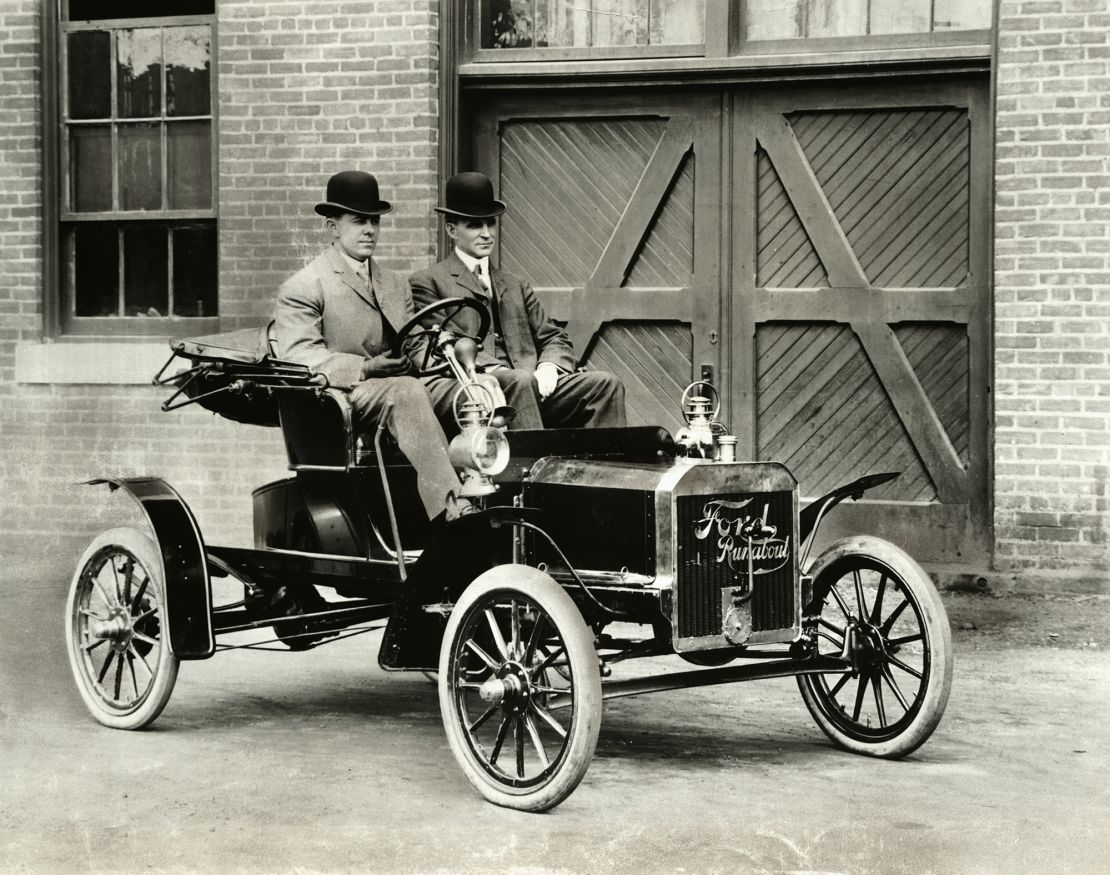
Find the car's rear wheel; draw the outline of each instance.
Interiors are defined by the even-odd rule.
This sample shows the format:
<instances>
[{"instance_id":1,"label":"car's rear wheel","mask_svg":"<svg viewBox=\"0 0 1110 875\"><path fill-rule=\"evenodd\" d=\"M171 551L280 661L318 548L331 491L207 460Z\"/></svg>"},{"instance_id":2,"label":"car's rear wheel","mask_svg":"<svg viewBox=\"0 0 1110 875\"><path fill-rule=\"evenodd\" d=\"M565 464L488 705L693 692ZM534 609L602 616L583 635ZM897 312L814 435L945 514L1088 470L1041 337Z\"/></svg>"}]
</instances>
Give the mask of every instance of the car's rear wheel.
<instances>
[{"instance_id":1,"label":"car's rear wheel","mask_svg":"<svg viewBox=\"0 0 1110 875\"><path fill-rule=\"evenodd\" d=\"M526 565L504 565L484 573L469 586L453 609L442 644L438 673L440 707L449 744L466 777L482 796L495 804L526 811L546 811L563 801L580 783L593 756L601 721L601 679L593 635L570 597L550 576Z\"/></svg>"},{"instance_id":2,"label":"car's rear wheel","mask_svg":"<svg viewBox=\"0 0 1110 875\"><path fill-rule=\"evenodd\" d=\"M180 662L170 649L165 613L165 592L160 554L150 537L135 528L116 528L103 533L92 541L78 564L69 595L66 616L66 638L69 661L81 698L97 721L112 728L139 729L151 723L162 712L172 692Z\"/></svg>"},{"instance_id":3,"label":"car's rear wheel","mask_svg":"<svg viewBox=\"0 0 1110 875\"><path fill-rule=\"evenodd\" d=\"M849 674L801 675L797 679L805 704L820 728L836 744L853 752L892 759L910 754L929 737L942 719L951 686L953 659L950 629L946 612L935 587L920 566L901 549L876 537L855 537L837 542L817 560L813 569L815 602L820 605L819 648L823 655L852 654L858 670Z\"/></svg>"}]
</instances>

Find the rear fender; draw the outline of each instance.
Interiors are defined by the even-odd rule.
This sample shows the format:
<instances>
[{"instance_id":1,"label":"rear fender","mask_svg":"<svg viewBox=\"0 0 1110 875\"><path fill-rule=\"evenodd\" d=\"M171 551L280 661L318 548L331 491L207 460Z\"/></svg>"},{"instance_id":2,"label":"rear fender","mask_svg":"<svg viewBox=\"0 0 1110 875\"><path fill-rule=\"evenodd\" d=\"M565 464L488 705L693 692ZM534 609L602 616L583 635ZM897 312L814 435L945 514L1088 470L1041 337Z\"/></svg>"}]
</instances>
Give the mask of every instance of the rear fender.
<instances>
[{"instance_id":1,"label":"rear fender","mask_svg":"<svg viewBox=\"0 0 1110 875\"><path fill-rule=\"evenodd\" d=\"M802 552L802 567L804 567L821 521L826 513L843 501L849 498L857 500L868 490L897 478L901 472L888 472L876 474L867 475L835 489L814 501L801 510L799 516L799 539L804 545Z\"/></svg>"},{"instance_id":2,"label":"rear fender","mask_svg":"<svg viewBox=\"0 0 1110 875\"><path fill-rule=\"evenodd\" d=\"M210 582L204 543L196 520L185 502L175 490L160 478L119 478L88 481L90 485L107 484L111 490L122 489L135 500L146 514L161 555L163 578L166 587L165 622L168 628L171 651L181 659L204 659L214 654L215 646L211 615L212 603Z\"/></svg>"},{"instance_id":3,"label":"rear fender","mask_svg":"<svg viewBox=\"0 0 1110 875\"><path fill-rule=\"evenodd\" d=\"M470 583L489 568L512 561L512 548L515 529L511 521L540 522L544 512L535 508L495 507L485 511L461 517L444 527L424 548L419 559L411 566L386 629L379 654L379 664L385 670L437 670L440 646L451 607ZM443 605L442 610L427 610L431 605Z\"/></svg>"}]
</instances>

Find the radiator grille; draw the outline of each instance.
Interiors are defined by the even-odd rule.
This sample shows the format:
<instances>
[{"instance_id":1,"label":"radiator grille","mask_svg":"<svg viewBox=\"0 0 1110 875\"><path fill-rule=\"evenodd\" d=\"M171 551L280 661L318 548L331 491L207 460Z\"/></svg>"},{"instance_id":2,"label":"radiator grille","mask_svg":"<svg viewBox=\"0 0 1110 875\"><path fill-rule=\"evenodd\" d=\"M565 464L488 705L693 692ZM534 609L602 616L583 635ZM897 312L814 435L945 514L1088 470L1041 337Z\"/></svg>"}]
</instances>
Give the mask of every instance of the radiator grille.
<instances>
[{"instance_id":1,"label":"radiator grille","mask_svg":"<svg viewBox=\"0 0 1110 875\"><path fill-rule=\"evenodd\" d=\"M676 602L679 637L688 638L722 634L721 588L732 586L748 587L746 543L737 533L741 524L752 517L764 518L777 532L762 549L757 544L753 557L753 570L767 572L755 575L756 587L751 603L753 632L792 628L795 613L794 596L795 541L792 491L768 492L678 497L675 537L677 571Z\"/></svg>"}]
</instances>

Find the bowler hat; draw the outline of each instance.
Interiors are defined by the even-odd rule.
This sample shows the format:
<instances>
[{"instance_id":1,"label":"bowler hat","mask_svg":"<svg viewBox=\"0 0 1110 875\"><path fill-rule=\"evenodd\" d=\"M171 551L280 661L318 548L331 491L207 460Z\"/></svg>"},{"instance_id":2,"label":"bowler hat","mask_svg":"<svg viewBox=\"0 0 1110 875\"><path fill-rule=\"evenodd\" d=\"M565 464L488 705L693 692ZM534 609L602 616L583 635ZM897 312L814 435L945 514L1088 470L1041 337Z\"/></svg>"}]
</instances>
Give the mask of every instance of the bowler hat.
<instances>
[{"instance_id":1,"label":"bowler hat","mask_svg":"<svg viewBox=\"0 0 1110 875\"><path fill-rule=\"evenodd\" d=\"M493 184L486 175L476 172L465 172L454 175L446 184L445 204L434 208L437 212L469 218L489 218L505 213L506 206L503 202L495 199L493 195Z\"/></svg>"},{"instance_id":2,"label":"bowler hat","mask_svg":"<svg viewBox=\"0 0 1110 875\"><path fill-rule=\"evenodd\" d=\"M333 216L337 214L350 213L361 215L379 215L392 211L392 205L388 202L380 199L377 180L372 174L356 170L347 170L335 174L328 181L326 191L326 200L316 204L315 211L322 216Z\"/></svg>"}]
</instances>

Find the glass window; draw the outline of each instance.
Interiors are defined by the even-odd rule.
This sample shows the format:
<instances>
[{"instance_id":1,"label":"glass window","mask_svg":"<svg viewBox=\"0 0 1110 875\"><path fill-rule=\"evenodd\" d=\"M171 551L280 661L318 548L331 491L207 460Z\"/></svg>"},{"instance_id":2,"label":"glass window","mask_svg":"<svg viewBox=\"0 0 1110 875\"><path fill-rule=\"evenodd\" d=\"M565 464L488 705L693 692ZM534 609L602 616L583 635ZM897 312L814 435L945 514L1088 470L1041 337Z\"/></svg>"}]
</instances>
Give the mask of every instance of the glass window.
<instances>
[{"instance_id":1,"label":"glass window","mask_svg":"<svg viewBox=\"0 0 1110 875\"><path fill-rule=\"evenodd\" d=\"M750 41L931 33L937 31L987 29L991 24L991 0L746 0L743 5L746 40Z\"/></svg>"},{"instance_id":2,"label":"glass window","mask_svg":"<svg viewBox=\"0 0 1110 875\"><path fill-rule=\"evenodd\" d=\"M121 320L208 317L216 316L216 230L213 176L215 165L212 106L214 0L162 0L158 3L103 0L67 0L61 25L63 160L66 184L62 187L61 240L66 254L63 316L68 327L81 331L80 320L87 317L112 317Z\"/></svg>"},{"instance_id":3,"label":"glass window","mask_svg":"<svg viewBox=\"0 0 1110 875\"><path fill-rule=\"evenodd\" d=\"M528 48L569 48L636 47L696 44L704 42L704 0L480 0L481 47L497 49Z\"/></svg>"}]
</instances>

